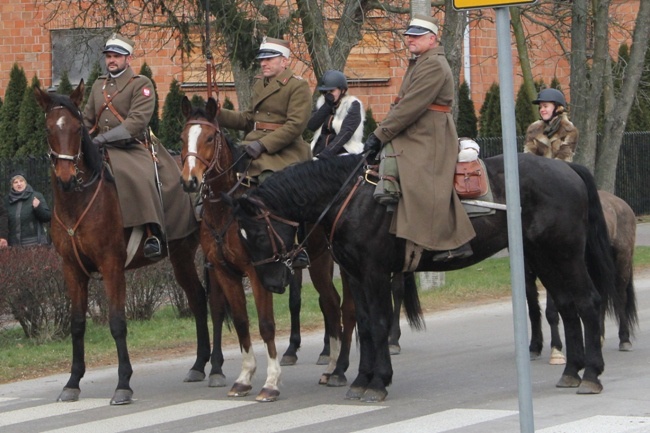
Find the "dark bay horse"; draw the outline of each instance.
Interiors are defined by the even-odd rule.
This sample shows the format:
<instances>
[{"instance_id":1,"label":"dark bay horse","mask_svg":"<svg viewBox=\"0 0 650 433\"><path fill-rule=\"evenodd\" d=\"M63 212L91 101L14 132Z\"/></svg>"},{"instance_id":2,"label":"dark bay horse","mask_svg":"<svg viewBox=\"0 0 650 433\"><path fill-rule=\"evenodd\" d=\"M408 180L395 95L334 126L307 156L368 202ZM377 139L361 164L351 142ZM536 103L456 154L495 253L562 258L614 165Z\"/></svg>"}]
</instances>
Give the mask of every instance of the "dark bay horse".
<instances>
[{"instance_id":1,"label":"dark bay horse","mask_svg":"<svg viewBox=\"0 0 650 433\"><path fill-rule=\"evenodd\" d=\"M619 325L619 351L632 351L631 338L637 325L637 308L633 280L633 259L636 236L636 218L633 210L625 201L606 191L598 191L604 214L607 227L616 270L615 284L616 294L612 301L614 315ZM540 357L543 345L543 336L541 322L541 311L539 305L535 274L529 271L526 275L526 289L531 327L531 338L530 349L531 359L536 359ZM551 329L551 349L550 364L564 364L566 360L562 352L562 342L559 331L559 315L552 298L547 295L546 317Z\"/></svg>"},{"instance_id":2,"label":"dark bay horse","mask_svg":"<svg viewBox=\"0 0 650 433\"><path fill-rule=\"evenodd\" d=\"M233 202L235 214L240 223L242 240L250 245L253 260L265 263L256 269L265 285L281 287L287 285L289 271L282 262L295 253L278 247L289 245L295 234L295 223L301 221L319 222L329 231L334 230L332 248L335 259L350 275L355 304L360 348L359 372L347 393L347 398L371 402L384 400L393 374L388 345L388 337L393 311L391 299L391 274L404 269L406 242L388 233L392 215L373 199L374 187L363 180L363 156L344 156L291 166L269 178L264 184ZM525 259L532 267L555 300L563 320L567 342L567 362L557 387L575 387L580 394L600 393L603 388L599 378L604 368L600 339L600 302L607 304L614 290L613 277L614 271L603 214L593 178L585 167L520 153L518 157L520 178L521 214ZM471 219L477 235L471 242L473 256L444 263L432 261L433 252L424 250L416 271L445 271L463 268L489 257L508 246L506 213L498 210L495 214ZM485 160L495 201L505 204L504 158L498 156ZM418 294L406 289L404 299ZM407 306L407 315L418 313Z\"/></svg>"},{"instance_id":3,"label":"dark bay horse","mask_svg":"<svg viewBox=\"0 0 650 433\"><path fill-rule=\"evenodd\" d=\"M123 228L121 212L114 180L101 152L93 143L83 123L79 106L84 96L84 85L82 81L69 97L45 92L39 88L35 89L35 97L45 112L48 144L52 165L51 179L54 199L54 215L51 232L54 247L63 260L63 272L71 302L71 330L73 353L71 376L58 398L59 401L76 401L80 394L80 381L85 373L84 337L88 304L88 284L93 271L101 274L109 305L109 327L116 344L118 359L118 384L110 404L118 405L131 403L133 392L130 386L132 371L127 346L127 326L125 314L126 283L124 273L127 262L127 244L132 230ZM189 305L196 320L197 342L197 356L188 376L203 371L210 356L210 344L207 321L207 306L205 291L196 271L194 260L199 242L197 229L187 238L168 242L169 251L163 251L170 259L176 279L187 295ZM153 263L142 254L142 239L126 269L133 269Z\"/></svg>"},{"instance_id":4,"label":"dark bay horse","mask_svg":"<svg viewBox=\"0 0 650 433\"><path fill-rule=\"evenodd\" d=\"M183 143L182 157L183 163L181 181L186 191L194 192L199 191L203 199L203 216L201 226L201 245L207 260L211 265L209 271L209 301L211 310L219 316L215 323L215 347L220 346L221 324L227 312L231 316L237 333L243 357L241 372L227 395L235 397L248 395L252 389L251 380L257 366L250 335L245 291L242 282L244 275L249 278L259 319L259 331L267 349L267 379L256 400L266 402L278 399L281 368L275 341L275 325L273 307L273 293L264 288L256 273L248 252L240 241L237 224L229 206L221 198L221 193L239 195L241 190L249 191L238 182L236 165L241 161L242 150L229 143L220 129L216 117L219 107L215 99L209 98L205 107L193 107L186 96L181 103L186 122L181 136ZM319 237L313 237L307 246L312 262L310 271L314 284L320 295L320 304L326 318L326 325L330 341L330 364L320 381L332 386L340 386L348 384L344 374L349 364L348 355L354 321L351 297L344 292L342 308L340 297L331 281L333 264L325 243L316 242ZM213 386L225 386L225 378L221 370L222 358L212 362L213 368L211 375L219 378L214 381ZM347 333L343 334L341 323L344 319Z\"/></svg>"}]
</instances>

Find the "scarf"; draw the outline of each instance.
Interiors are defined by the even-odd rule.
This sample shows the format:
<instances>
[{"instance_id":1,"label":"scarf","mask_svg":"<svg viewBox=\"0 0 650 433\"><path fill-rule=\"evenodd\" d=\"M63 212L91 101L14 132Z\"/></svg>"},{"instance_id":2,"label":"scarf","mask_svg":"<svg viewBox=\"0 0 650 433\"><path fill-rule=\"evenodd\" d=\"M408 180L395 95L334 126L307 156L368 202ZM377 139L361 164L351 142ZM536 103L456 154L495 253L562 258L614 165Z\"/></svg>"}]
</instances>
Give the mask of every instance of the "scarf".
<instances>
[{"instance_id":1,"label":"scarf","mask_svg":"<svg viewBox=\"0 0 650 433\"><path fill-rule=\"evenodd\" d=\"M560 115L555 117L547 123L547 124L544 129L543 133L549 138L557 132L560 127L561 122L561 118L562 116Z\"/></svg>"},{"instance_id":2,"label":"scarf","mask_svg":"<svg viewBox=\"0 0 650 433\"><path fill-rule=\"evenodd\" d=\"M12 204L20 200L26 200L32 195L34 191L32 187L28 184L27 183L26 189L21 192L16 191L12 188L9 194L9 203Z\"/></svg>"}]
</instances>

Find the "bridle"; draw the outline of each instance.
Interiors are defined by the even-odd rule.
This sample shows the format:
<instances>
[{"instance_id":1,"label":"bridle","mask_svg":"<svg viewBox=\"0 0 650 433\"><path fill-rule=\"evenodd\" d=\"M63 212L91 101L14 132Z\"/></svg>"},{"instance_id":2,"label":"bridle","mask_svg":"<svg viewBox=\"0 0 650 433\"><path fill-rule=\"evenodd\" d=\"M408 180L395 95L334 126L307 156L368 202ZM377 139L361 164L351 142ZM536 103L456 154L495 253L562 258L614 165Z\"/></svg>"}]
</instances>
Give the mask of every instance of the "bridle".
<instances>
[{"instance_id":1,"label":"bridle","mask_svg":"<svg viewBox=\"0 0 650 433\"><path fill-rule=\"evenodd\" d=\"M75 169L75 174L81 173L78 167L78 162L82 156L82 141L83 137L80 132L79 138L78 152L74 155L65 154L61 154L53 150L50 141L49 136L47 137L48 147L48 156L50 160L53 170L57 160L71 161ZM68 110L68 108L62 105L58 105L50 108L47 110L46 115L55 110L62 109ZM80 113L73 113L77 115L77 120L81 120L81 116Z\"/></svg>"}]
</instances>

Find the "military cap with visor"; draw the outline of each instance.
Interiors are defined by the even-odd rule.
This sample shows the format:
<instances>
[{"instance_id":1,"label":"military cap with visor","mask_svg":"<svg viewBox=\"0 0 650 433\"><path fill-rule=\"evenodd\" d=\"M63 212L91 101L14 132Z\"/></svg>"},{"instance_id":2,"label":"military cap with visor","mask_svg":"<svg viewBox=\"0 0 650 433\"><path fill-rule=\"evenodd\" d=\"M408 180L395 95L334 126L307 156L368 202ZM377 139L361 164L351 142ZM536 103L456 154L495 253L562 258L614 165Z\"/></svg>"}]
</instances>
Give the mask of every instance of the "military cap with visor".
<instances>
[{"instance_id":1,"label":"military cap with visor","mask_svg":"<svg viewBox=\"0 0 650 433\"><path fill-rule=\"evenodd\" d=\"M135 43L134 41L116 33L114 33L107 41L103 50L103 54L110 52L126 56L134 54L133 53Z\"/></svg>"},{"instance_id":2,"label":"military cap with visor","mask_svg":"<svg viewBox=\"0 0 650 433\"><path fill-rule=\"evenodd\" d=\"M404 35L413 36L420 36L424 35L428 33L433 33L434 35L438 35L439 27L439 22L436 18L421 14L416 14L411 20L407 29L404 33Z\"/></svg>"},{"instance_id":3,"label":"military cap with visor","mask_svg":"<svg viewBox=\"0 0 650 433\"><path fill-rule=\"evenodd\" d=\"M280 56L284 56L285 58L289 58L290 54L289 42L282 39L271 38L269 37L264 37L260 46L256 59L263 59L276 57Z\"/></svg>"}]
</instances>

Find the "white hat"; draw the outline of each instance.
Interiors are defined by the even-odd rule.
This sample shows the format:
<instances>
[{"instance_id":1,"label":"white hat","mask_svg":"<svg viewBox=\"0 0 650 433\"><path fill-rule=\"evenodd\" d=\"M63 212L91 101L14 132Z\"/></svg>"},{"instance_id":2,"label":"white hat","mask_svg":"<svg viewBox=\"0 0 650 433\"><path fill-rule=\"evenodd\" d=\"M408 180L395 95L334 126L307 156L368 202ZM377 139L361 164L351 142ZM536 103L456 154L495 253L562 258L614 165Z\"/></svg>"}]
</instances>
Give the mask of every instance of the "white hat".
<instances>
[{"instance_id":1,"label":"white hat","mask_svg":"<svg viewBox=\"0 0 650 433\"><path fill-rule=\"evenodd\" d=\"M282 39L278 39L266 37L264 37L260 46L256 59L272 58L273 57L284 56L285 58L289 58L290 54L289 42Z\"/></svg>"},{"instance_id":2,"label":"white hat","mask_svg":"<svg viewBox=\"0 0 650 433\"><path fill-rule=\"evenodd\" d=\"M410 22L408 27L404 34L405 35L416 36L420 36L430 32L437 35L439 30L439 23L436 18L421 14L416 14Z\"/></svg>"},{"instance_id":3,"label":"white hat","mask_svg":"<svg viewBox=\"0 0 650 433\"><path fill-rule=\"evenodd\" d=\"M131 40L116 33L114 33L107 41L103 50L103 53L111 52L116 53L122 55L132 55L135 43Z\"/></svg>"}]
</instances>

